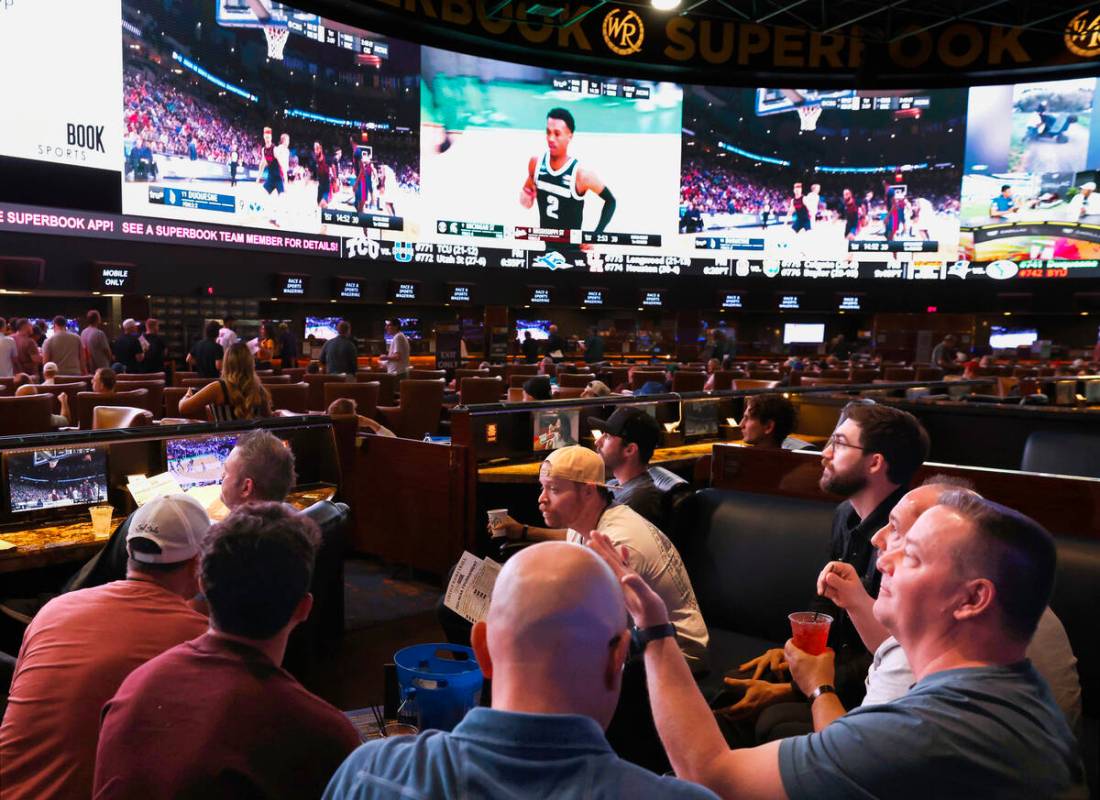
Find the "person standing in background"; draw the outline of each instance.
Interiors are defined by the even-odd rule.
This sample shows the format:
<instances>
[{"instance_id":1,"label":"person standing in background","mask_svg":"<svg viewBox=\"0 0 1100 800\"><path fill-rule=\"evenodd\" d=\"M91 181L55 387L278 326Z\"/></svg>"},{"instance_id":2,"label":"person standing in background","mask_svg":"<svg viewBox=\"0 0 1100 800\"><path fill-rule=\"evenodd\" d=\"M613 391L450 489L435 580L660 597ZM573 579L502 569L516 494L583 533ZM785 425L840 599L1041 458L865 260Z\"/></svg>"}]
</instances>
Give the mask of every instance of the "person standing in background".
<instances>
[{"instance_id":1,"label":"person standing in background","mask_svg":"<svg viewBox=\"0 0 1100 800\"><path fill-rule=\"evenodd\" d=\"M387 321L385 328L386 334L392 337L390 341L387 354L378 358L386 364L387 372L396 376L398 383L408 377L410 366L410 346L407 338L401 330L397 322L391 319Z\"/></svg>"},{"instance_id":2,"label":"person standing in background","mask_svg":"<svg viewBox=\"0 0 1100 800\"><path fill-rule=\"evenodd\" d=\"M145 333L139 338L145 354L141 364L141 372L147 374L165 372L166 343L159 331L159 320L152 318L148 318L145 323Z\"/></svg>"},{"instance_id":3,"label":"person standing in background","mask_svg":"<svg viewBox=\"0 0 1100 800\"><path fill-rule=\"evenodd\" d=\"M38 376L39 367L43 361L42 355L33 337L33 327L31 321L25 318L20 318L15 325L16 331L13 337L15 345L15 367L18 372L33 376Z\"/></svg>"},{"instance_id":4,"label":"person standing in background","mask_svg":"<svg viewBox=\"0 0 1100 800\"><path fill-rule=\"evenodd\" d=\"M67 327L67 318L59 315L53 319L53 333L46 341L43 348L43 356L44 360L56 363L59 374L66 375L81 375L86 374L86 364L81 340L79 336L70 332Z\"/></svg>"},{"instance_id":5,"label":"person standing in background","mask_svg":"<svg viewBox=\"0 0 1100 800\"><path fill-rule=\"evenodd\" d=\"M0 377L12 377L14 372L14 359L16 347L13 339L7 335L7 323L5 319L0 318Z\"/></svg>"},{"instance_id":6,"label":"person standing in background","mask_svg":"<svg viewBox=\"0 0 1100 800\"><path fill-rule=\"evenodd\" d=\"M217 343L221 346L224 351L234 344L241 340L235 330L236 322L235 318L231 317L226 317L217 335Z\"/></svg>"},{"instance_id":7,"label":"person standing in background","mask_svg":"<svg viewBox=\"0 0 1100 800\"><path fill-rule=\"evenodd\" d=\"M113 360L113 356L107 336L101 328L102 321L100 313L96 310L90 310L86 316L86 325L81 334L81 340L84 346L87 369L91 371L110 366Z\"/></svg>"},{"instance_id":8,"label":"person standing in background","mask_svg":"<svg viewBox=\"0 0 1100 800\"><path fill-rule=\"evenodd\" d=\"M548 337L545 343L545 355L549 356L556 363L561 361L564 357L565 345L565 341L558 333L558 328L556 324L551 324L548 329Z\"/></svg>"}]
</instances>

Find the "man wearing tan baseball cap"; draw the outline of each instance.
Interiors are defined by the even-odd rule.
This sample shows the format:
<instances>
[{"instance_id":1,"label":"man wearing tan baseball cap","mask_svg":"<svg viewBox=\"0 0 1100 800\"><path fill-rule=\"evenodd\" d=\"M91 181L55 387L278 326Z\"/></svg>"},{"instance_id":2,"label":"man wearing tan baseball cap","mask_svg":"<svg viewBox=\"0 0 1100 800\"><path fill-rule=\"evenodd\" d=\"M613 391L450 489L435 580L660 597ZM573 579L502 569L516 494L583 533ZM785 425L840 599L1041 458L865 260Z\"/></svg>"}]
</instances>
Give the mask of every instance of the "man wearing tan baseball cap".
<instances>
[{"instance_id":1,"label":"man wearing tan baseball cap","mask_svg":"<svg viewBox=\"0 0 1100 800\"><path fill-rule=\"evenodd\" d=\"M698 672L705 671L708 633L689 579L678 551L662 532L626 505L613 505L610 491L606 488L604 461L597 453L577 444L554 451L542 462L539 479L542 488L538 501L539 508L549 528L566 528L566 541L586 545L590 531L597 530L608 536L618 550L626 550L630 566L669 604L671 621L677 641L689 664Z\"/></svg>"}]
</instances>

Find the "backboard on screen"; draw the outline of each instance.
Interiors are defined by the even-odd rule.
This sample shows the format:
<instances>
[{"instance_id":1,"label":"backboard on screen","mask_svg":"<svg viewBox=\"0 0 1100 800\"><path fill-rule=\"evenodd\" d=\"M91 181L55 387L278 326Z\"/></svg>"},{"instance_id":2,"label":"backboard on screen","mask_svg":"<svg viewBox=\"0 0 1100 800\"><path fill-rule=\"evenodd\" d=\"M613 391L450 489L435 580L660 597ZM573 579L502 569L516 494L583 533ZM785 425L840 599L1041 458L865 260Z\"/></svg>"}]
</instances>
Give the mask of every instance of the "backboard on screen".
<instances>
[{"instance_id":1,"label":"backboard on screen","mask_svg":"<svg viewBox=\"0 0 1100 800\"><path fill-rule=\"evenodd\" d=\"M958 246L958 207L966 118L966 90L875 90L743 89L690 86L685 88L679 219L679 232L692 235L696 250L717 251L712 254L790 260L813 259L863 259L880 261L891 253L920 253L922 258L955 258Z\"/></svg>"},{"instance_id":2,"label":"backboard on screen","mask_svg":"<svg viewBox=\"0 0 1100 800\"><path fill-rule=\"evenodd\" d=\"M123 0L123 213L271 229L361 236L366 228L403 232L405 215L415 216L419 184L419 46L343 24L271 0L215 0L167 4L151 0Z\"/></svg>"},{"instance_id":3,"label":"backboard on screen","mask_svg":"<svg viewBox=\"0 0 1100 800\"><path fill-rule=\"evenodd\" d=\"M8 452L3 455L10 512L17 513L85 506L106 502L108 494L107 454L105 448L85 447L81 448L55 448Z\"/></svg>"}]
</instances>

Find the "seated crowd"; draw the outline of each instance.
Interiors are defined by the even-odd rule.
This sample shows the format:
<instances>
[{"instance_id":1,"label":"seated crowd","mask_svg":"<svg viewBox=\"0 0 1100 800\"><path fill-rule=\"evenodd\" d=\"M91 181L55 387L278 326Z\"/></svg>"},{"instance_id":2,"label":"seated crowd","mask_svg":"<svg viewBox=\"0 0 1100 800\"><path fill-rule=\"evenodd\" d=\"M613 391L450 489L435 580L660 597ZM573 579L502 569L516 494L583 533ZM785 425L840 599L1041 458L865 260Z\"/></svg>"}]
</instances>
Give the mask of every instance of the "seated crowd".
<instances>
[{"instance_id":1,"label":"seated crowd","mask_svg":"<svg viewBox=\"0 0 1100 800\"><path fill-rule=\"evenodd\" d=\"M99 555L34 615L24 636L0 737L4 798L286 797L761 797L1061 797L1084 791L1080 756L1081 696L1071 644L1049 605L1055 568L1054 540L1037 522L981 496L956 479L936 477L915 488L910 485L929 450L928 434L908 412L859 400L848 405L821 455L821 489L841 498L816 586L805 587L810 609L833 617L827 650L815 656L791 641L744 664L710 663L708 630L679 550L662 530L672 522L649 465L660 431L649 413L625 407L589 423L600 432L595 451L575 444L549 452L539 471L540 526L503 517L489 531L518 548L498 575L487 618L471 627L444 620L449 636L468 639L491 689L491 707L473 709L455 729L361 743L348 719L281 669L292 631L311 614L310 583L319 540L315 522L282 503L293 480L293 455L272 434L259 430L240 437L226 464L221 495L230 515L213 525L197 502L181 494L152 500L120 525ZM746 439L780 448L794 423L788 408L761 395L746 412ZM723 691L706 697L698 681L712 671L725 676ZM630 746L648 738L657 750Z\"/></svg>"}]
</instances>

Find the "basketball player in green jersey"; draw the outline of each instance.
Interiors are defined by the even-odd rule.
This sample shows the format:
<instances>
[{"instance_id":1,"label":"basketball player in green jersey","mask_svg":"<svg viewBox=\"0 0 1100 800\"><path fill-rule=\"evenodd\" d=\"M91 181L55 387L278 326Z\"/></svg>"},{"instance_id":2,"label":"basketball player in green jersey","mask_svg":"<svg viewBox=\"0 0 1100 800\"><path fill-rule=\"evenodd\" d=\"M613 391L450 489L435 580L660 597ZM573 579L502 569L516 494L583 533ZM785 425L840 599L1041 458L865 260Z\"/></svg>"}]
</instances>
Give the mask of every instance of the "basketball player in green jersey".
<instances>
[{"instance_id":1,"label":"basketball player in green jersey","mask_svg":"<svg viewBox=\"0 0 1100 800\"><path fill-rule=\"evenodd\" d=\"M602 233L613 216L617 200L594 172L580 167L576 159L568 155L569 145L573 137L575 122L570 112L562 108L553 108L548 112L546 132L547 152L529 159L528 175L521 191L520 202L523 207L531 208L537 201L540 227L567 230L579 230L582 226L584 195L589 192L599 195L605 201L595 232Z\"/></svg>"}]
</instances>

